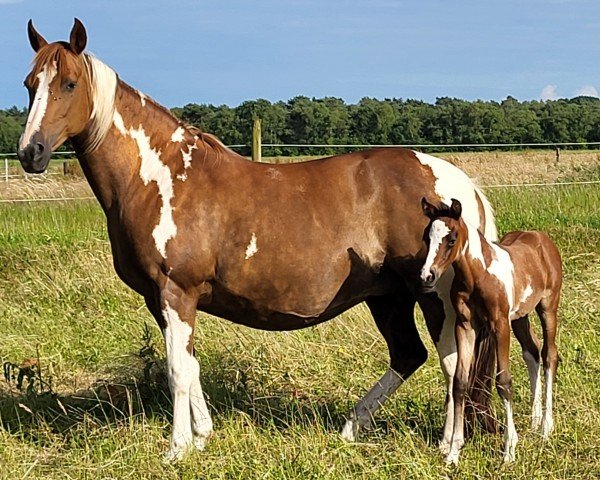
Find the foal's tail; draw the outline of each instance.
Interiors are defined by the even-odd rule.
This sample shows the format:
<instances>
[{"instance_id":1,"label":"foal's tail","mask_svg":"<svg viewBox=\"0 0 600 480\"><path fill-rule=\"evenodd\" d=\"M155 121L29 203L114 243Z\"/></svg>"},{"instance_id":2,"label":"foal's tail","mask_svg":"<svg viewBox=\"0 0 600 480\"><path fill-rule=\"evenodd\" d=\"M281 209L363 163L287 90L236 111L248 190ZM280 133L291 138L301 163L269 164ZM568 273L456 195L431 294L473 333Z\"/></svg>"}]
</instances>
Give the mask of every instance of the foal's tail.
<instances>
[{"instance_id":1,"label":"foal's tail","mask_svg":"<svg viewBox=\"0 0 600 480\"><path fill-rule=\"evenodd\" d=\"M491 398L496 362L496 350L493 336L488 328L481 328L477 334L475 346L475 357L473 367L469 377L468 392L468 398L466 414L471 426L478 422L482 428L491 433L497 432L497 423L495 413L492 407Z\"/></svg>"}]
</instances>

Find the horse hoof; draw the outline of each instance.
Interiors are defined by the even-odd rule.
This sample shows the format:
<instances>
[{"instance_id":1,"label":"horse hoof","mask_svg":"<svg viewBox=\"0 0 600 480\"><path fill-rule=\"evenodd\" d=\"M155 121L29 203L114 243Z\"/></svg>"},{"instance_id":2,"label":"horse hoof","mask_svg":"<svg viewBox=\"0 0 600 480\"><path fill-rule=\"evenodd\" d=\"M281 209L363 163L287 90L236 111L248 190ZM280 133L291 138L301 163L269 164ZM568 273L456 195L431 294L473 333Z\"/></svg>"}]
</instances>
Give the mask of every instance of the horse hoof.
<instances>
[{"instance_id":1,"label":"horse hoof","mask_svg":"<svg viewBox=\"0 0 600 480\"><path fill-rule=\"evenodd\" d=\"M458 466L459 460L459 453L457 452L451 452L445 457L445 462L447 465L451 465Z\"/></svg>"},{"instance_id":2,"label":"horse hoof","mask_svg":"<svg viewBox=\"0 0 600 480\"><path fill-rule=\"evenodd\" d=\"M163 462L171 464L176 463L180 461L185 457L186 449L178 448L172 448L164 454L163 458Z\"/></svg>"},{"instance_id":3,"label":"horse hoof","mask_svg":"<svg viewBox=\"0 0 600 480\"><path fill-rule=\"evenodd\" d=\"M442 455L444 455L448 456L450 452L451 447L451 443L443 440L439 442L438 448Z\"/></svg>"},{"instance_id":4,"label":"horse hoof","mask_svg":"<svg viewBox=\"0 0 600 480\"><path fill-rule=\"evenodd\" d=\"M211 435L210 433L209 435L203 436L198 436L194 437L193 444L196 450L201 451L203 451L205 448L210 439Z\"/></svg>"}]
</instances>

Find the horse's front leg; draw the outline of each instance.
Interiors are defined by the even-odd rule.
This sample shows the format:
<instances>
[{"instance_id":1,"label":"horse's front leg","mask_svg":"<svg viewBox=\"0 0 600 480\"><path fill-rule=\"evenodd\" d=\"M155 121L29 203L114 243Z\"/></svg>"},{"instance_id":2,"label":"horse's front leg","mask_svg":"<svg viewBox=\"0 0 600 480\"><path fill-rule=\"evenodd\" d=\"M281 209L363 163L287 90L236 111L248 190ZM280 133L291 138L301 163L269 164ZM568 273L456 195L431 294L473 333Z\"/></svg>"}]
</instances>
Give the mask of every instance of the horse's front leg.
<instances>
[{"instance_id":1,"label":"horse's front leg","mask_svg":"<svg viewBox=\"0 0 600 480\"><path fill-rule=\"evenodd\" d=\"M199 378L199 365L193 354L193 339L197 301L196 296L187 294L172 281L167 281L155 300L146 302L161 327L166 345L168 381L173 403L173 429L169 451L164 458L170 461L181 459L189 448L193 445L200 449L204 448L206 442L212 431L212 421L206 405Z\"/></svg>"}]
</instances>

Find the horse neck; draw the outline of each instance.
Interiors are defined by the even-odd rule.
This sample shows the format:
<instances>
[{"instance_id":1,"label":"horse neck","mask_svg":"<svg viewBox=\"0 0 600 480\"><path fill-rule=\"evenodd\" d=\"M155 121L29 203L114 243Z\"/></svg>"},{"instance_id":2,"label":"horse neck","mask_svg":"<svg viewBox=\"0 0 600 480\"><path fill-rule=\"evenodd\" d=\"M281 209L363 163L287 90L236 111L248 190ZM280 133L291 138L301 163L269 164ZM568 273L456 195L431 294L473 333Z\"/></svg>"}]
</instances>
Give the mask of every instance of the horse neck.
<instances>
[{"instance_id":1,"label":"horse neck","mask_svg":"<svg viewBox=\"0 0 600 480\"><path fill-rule=\"evenodd\" d=\"M175 177L177 169L181 169L183 163L181 147L175 145L174 141L179 140L193 146L194 153L208 159L214 152L202 152L209 148L204 141L198 141L198 137L182 127L181 123L166 109L133 88L119 80L117 87L110 126L99 145L91 152L87 152L85 146L90 143L86 132L72 140L83 170L95 194L106 212L120 203L118 199L129 198L140 179L146 184L150 181L144 178L143 161L149 156L168 167L171 177Z\"/></svg>"},{"instance_id":2,"label":"horse neck","mask_svg":"<svg viewBox=\"0 0 600 480\"><path fill-rule=\"evenodd\" d=\"M485 252L488 252L491 247L483 235L476 228L471 226L464 222L466 233L466 240L461 252L453 264L455 272L455 278L462 283L463 287L469 291L474 289L476 284L476 278L485 273L486 269Z\"/></svg>"}]
</instances>

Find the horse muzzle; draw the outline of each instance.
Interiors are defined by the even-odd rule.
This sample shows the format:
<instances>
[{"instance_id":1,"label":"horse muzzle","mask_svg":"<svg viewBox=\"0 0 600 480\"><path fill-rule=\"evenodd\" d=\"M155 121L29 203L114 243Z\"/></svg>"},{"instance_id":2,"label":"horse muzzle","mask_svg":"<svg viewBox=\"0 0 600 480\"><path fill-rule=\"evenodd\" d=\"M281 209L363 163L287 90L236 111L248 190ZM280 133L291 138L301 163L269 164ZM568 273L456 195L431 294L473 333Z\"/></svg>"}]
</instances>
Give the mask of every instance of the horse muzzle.
<instances>
[{"instance_id":1,"label":"horse muzzle","mask_svg":"<svg viewBox=\"0 0 600 480\"><path fill-rule=\"evenodd\" d=\"M47 167L52 153L51 149L43 139L35 136L28 145L18 150L17 155L24 170L28 173L36 174L43 173Z\"/></svg>"},{"instance_id":2,"label":"horse muzzle","mask_svg":"<svg viewBox=\"0 0 600 480\"><path fill-rule=\"evenodd\" d=\"M420 277L425 291L429 291L433 290L436 285L438 281L440 276L438 270L433 268L429 270L422 269Z\"/></svg>"}]
</instances>

